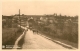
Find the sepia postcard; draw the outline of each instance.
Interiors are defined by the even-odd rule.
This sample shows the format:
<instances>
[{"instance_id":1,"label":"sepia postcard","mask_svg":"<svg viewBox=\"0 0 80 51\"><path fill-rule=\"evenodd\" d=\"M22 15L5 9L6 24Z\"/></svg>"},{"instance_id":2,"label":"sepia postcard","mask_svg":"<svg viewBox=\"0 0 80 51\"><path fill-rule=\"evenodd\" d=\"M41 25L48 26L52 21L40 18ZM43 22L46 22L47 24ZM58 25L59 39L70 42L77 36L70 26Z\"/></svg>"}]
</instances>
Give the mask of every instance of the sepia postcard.
<instances>
[{"instance_id":1,"label":"sepia postcard","mask_svg":"<svg viewBox=\"0 0 80 51\"><path fill-rule=\"evenodd\" d=\"M42 50L40 51L44 50L48 51L53 50L78 50L79 48L79 21L80 5L80 1L78 0L69 1L65 0L4 0L0 3L2 3L2 12L1 17L2 17L1 19L2 25L1 29L2 27L2 32L1 37L2 39L1 44L2 42L1 47L1 49L4 50L39 50L37 51Z\"/></svg>"}]
</instances>

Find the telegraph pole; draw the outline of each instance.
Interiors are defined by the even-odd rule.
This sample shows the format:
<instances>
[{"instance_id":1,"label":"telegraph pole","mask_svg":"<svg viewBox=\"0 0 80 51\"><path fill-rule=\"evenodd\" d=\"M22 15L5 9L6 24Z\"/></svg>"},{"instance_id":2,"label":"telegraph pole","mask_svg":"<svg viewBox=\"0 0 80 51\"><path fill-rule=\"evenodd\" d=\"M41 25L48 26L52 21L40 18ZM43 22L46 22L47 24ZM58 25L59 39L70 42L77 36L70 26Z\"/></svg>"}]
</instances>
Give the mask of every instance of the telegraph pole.
<instances>
[{"instance_id":1,"label":"telegraph pole","mask_svg":"<svg viewBox=\"0 0 80 51\"><path fill-rule=\"evenodd\" d=\"M20 25L20 29L21 27L21 23L20 12L20 8L19 10L19 15Z\"/></svg>"}]
</instances>

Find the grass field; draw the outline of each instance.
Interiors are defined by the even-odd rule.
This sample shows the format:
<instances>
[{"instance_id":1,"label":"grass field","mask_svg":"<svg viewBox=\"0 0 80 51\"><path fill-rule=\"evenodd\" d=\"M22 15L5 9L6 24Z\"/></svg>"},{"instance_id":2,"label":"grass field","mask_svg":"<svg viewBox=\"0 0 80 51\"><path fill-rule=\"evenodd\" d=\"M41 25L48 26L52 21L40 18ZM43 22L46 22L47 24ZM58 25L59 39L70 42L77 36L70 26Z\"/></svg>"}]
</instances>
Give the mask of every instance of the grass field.
<instances>
[{"instance_id":1,"label":"grass field","mask_svg":"<svg viewBox=\"0 0 80 51\"><path fill-rule=\"evenodd\" d=\"M20 28L3 28L2 31L2 45L6 46L7 45L12 45L13 46L17 38L22 34L23 30L21 29L20 31ZM5 49L4 47L3 49Z\"/></svg>"}]
</instances>

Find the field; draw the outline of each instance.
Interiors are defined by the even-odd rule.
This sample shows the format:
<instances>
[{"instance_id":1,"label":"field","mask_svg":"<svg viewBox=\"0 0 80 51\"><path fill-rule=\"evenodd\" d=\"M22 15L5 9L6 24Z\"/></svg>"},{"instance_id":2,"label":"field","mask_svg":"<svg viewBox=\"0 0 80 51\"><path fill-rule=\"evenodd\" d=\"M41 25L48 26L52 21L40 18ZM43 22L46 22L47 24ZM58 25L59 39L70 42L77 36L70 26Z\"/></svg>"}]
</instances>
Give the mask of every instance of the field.
<instances>
[{"instance_id":1,"label":"field","mask_svg":"<svg viewBox=\"0 0 80 51\"><path fill-rule=\"evenodd\" d=\"M12 48L17 38L22 34L23 30L20 30L20 28L3 28L2 31L2 45L6 46L7 45L12 45ZM5 48L4 47L4 49L5 49Z\"/></svg>"}]
</instances>

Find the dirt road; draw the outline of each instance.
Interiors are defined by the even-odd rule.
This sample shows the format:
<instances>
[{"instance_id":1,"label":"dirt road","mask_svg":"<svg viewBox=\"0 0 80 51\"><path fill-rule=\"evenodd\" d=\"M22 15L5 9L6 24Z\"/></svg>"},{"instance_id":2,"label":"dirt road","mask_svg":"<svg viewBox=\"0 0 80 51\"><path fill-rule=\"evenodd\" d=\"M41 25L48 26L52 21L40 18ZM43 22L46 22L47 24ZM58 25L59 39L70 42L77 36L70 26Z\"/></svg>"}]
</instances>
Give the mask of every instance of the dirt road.
<instances>
[{"instance_id":1,"label":"dirt road","mask_svg":"<svg viewBox=\"0 0 80 51\"><path fill-rule=\"evenodd\" d=\"M28 30L25 35L24 42L24 43L22 47L22 49L68 49L52 41L45 38L41 36L36 33L34 33L30 30Z\"/></svg>"}]
</instances>

